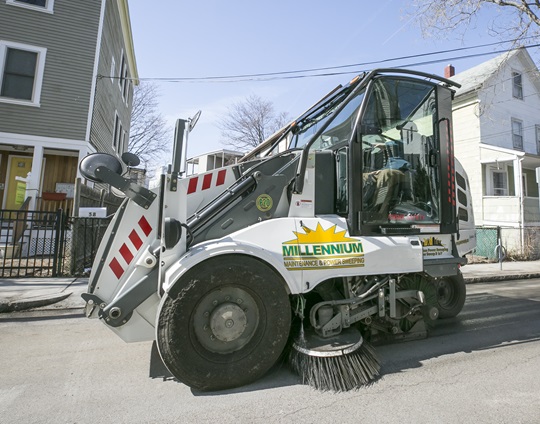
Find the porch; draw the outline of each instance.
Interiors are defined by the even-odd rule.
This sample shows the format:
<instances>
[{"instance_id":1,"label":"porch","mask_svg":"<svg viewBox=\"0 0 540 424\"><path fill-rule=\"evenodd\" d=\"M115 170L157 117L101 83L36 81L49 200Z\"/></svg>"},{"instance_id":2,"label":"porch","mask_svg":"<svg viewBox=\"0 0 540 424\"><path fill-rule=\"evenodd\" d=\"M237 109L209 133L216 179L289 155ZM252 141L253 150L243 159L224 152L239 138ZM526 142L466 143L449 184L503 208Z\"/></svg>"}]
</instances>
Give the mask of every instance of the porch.
<instances>
[{"instance_id":1,"label":"porch","mask_svg":"<svg viewBox=\"0 0 540 424\"><path fill-rule=\"evenodd\" d=\"M28 210L55 211L60 208L66 211L72 211L75 184L79 159L87 153L86 149L77 150L46 148L38 145L32 146L17 144L10 145L0 144L0 181L1 209L8 210L18 210L26 199L30 199Z\"/></svg>"},{"instance_id":2,"label":"porch","mask_svg":"<svg viewBox=\"0 0 540 424\"><path fill-rule=\"evenodd\" d=\"M482 210L483 212L481 217L476 217L477 220L482 222L486 225L519 226L540 226L540 201L539 197L502 196L483 196L482 201Z\"/></svg>"}]
</instances>

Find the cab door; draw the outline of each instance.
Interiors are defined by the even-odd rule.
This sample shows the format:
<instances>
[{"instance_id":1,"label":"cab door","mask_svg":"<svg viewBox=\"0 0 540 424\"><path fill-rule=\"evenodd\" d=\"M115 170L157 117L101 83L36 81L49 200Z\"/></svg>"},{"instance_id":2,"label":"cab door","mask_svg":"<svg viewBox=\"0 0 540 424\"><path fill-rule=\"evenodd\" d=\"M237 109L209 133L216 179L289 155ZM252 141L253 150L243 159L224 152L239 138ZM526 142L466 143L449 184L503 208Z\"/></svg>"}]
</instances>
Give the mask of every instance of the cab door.
<instances>
[{"instance_id":1,"label":"cab door","mask_svg":"<svg viewBox=\"0 0 540 424\"><path fill-rule=\"evenodd\" d=\"M428 232L455 232L455 198L452 194L453 174L453 155L451 147L451 92L445 87L426 81L404 77L380 77L373 81L367 92L366 104L362 111L357 139L351 146L350 172L357 183L351 194L355 197L351 204L349 220L352 235L404 235Z\"/></svg>"}]
</instances>

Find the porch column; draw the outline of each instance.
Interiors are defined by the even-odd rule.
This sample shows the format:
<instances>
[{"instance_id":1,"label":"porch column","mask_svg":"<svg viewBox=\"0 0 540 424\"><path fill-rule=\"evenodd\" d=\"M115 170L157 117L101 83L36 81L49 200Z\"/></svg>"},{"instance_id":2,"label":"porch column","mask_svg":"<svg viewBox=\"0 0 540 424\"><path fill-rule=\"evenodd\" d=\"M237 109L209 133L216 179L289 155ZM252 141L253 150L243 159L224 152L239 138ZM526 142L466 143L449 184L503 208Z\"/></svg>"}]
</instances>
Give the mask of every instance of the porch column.
<instances>
[{"instance_id":1,"label":"porch column","mask_svg":"<svg viewBox=\"0 0 540 424\"><path fill-rule=\"evenodd\" d=\"M36 205L36 199L39 195L43 162L43 158L44 152L42 145L35 145L34 148L33 155L31 172L27 178L26 185L26 195L31 197L29 205L29 210L34 210Z\"/></svg>"},{"instance_id":2,"label":"porch column","mask_svg":"<svg viewBox=\"0 0 540 424\"><path fill-rule=\"evenodd\" d=\"M515 192L519 199L519 218L520 240L520 245L521 253L524 253L524 196L523 179L523 175L522 164L523 158L517 157L516 158L513 163L514 165L514 176Z\"/></svg>"}]
</instances>

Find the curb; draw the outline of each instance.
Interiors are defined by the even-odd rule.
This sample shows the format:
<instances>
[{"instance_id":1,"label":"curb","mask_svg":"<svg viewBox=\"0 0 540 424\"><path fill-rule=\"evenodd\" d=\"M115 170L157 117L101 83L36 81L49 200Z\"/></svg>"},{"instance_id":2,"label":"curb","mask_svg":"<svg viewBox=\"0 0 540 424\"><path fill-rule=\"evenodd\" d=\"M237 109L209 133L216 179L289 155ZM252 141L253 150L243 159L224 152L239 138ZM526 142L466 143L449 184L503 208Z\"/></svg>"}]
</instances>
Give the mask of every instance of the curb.
<instances>
[{"instance_id":1,"label":"curb","mask_svg":"<svg viewBox=\"0 0 540 424\"><path fill-rule=\"evenodd\" d=\"M50 305L61 301L65 299L73 293L71 292L66 293L50 296L44 296L28 299L20 299L12 301L0 301L0 313L6 313L25 310L29 309L38 308Z\"/></svg>"},{"instance_id":2,"label":"curb","mask_svg":"<svg viewBox=\"0 0 540 424\"><path fill-rule=\"evenodd\" d=\"M514 274L498 275L478 276L476 277L472 276L468 277L464 276L464 280L466 284L480 283L489 282L499 281L514 280L527 279L540 278L540 273L536 272L537 273L524 273Z\"/></svg>"}]
</instances>

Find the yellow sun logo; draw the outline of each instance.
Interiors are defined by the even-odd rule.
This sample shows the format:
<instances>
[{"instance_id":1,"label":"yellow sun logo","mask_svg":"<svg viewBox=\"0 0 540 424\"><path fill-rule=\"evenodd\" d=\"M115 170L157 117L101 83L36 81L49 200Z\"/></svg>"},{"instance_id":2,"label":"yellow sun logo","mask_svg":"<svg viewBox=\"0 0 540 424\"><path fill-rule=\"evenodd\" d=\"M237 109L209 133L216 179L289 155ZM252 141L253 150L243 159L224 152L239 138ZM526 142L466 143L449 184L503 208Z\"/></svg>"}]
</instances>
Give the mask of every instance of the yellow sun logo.
<instances>
[{"instance_id":1,"label":"yellow sun logo","mask_svg":"<svg viewBox=\"0 0 540 424\"><path fill-rule=\"evenodd\" d=\"M318 223L316 229L312 230L307 227L302 226L306 234L294 231L293 232L297 238L283 243L284 244L295 244L297 243L304 244L338 243L343 242L355 242L358 240L345 236L346 230L336 232L336 225L330 227L326 230L323 229L320 223Z\"/></svg>"}]
</instances>

